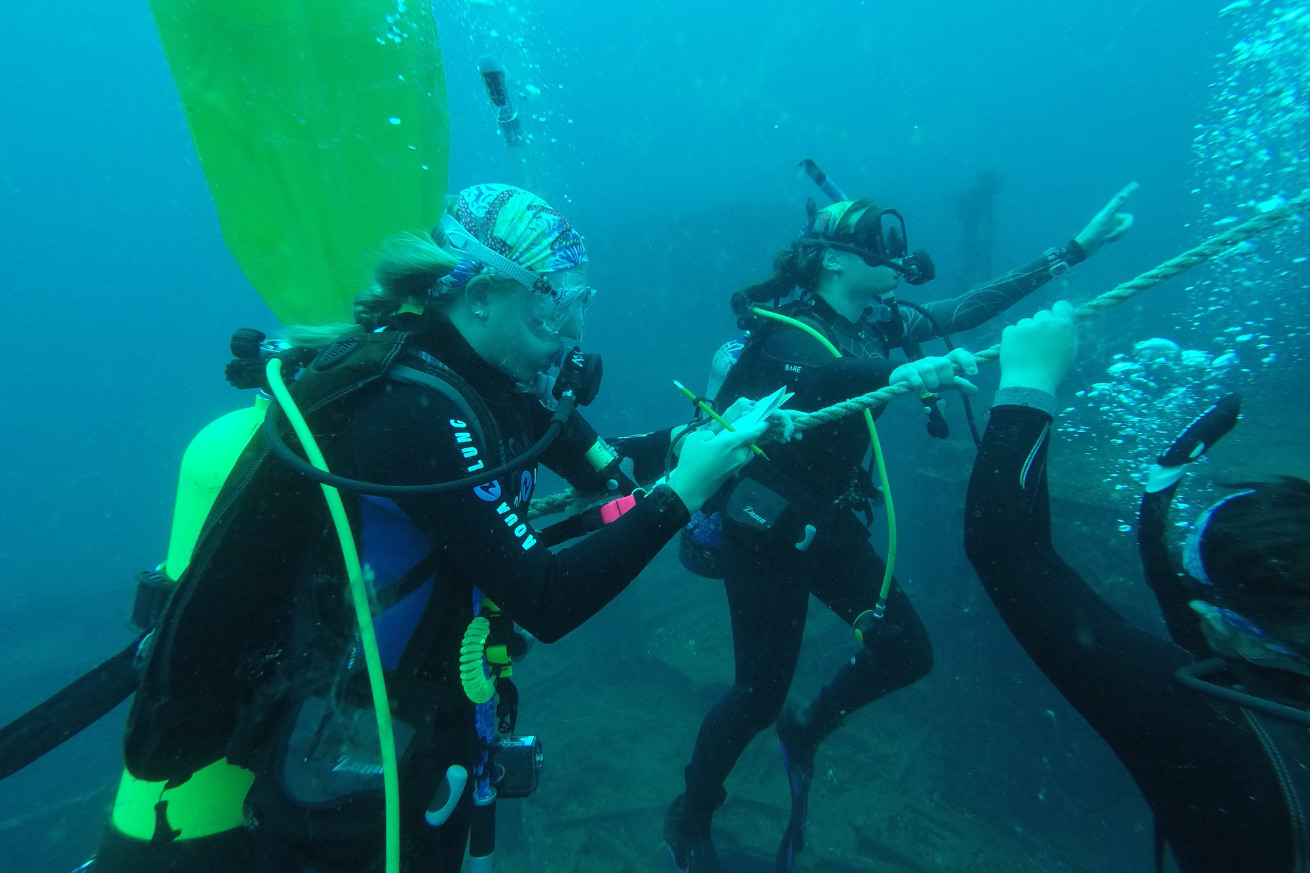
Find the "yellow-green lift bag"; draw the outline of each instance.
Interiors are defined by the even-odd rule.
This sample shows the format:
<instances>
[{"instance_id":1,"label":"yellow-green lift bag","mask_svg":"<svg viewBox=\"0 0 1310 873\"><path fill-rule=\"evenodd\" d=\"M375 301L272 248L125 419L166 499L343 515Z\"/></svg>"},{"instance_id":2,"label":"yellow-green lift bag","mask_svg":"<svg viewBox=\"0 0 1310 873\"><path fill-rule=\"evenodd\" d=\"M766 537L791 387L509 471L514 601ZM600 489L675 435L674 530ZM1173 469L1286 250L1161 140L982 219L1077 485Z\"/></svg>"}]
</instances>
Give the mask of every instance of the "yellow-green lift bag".
<instances>
[{"instance_id":1,"label":"yellow-green lift bag","mask_svg":"<svg viewBox=\"0 0 1310 873\"><path fill-rule=\"evenodd\" d=\"M284 324L351 321L350 299L367 285L370 268L385 239L400 232L428 229L438 221L447 180L449 120L437 32L427 3L402 0L151 0L150 4L228 246L254 287Z\"/></svg>"}]
</instances>

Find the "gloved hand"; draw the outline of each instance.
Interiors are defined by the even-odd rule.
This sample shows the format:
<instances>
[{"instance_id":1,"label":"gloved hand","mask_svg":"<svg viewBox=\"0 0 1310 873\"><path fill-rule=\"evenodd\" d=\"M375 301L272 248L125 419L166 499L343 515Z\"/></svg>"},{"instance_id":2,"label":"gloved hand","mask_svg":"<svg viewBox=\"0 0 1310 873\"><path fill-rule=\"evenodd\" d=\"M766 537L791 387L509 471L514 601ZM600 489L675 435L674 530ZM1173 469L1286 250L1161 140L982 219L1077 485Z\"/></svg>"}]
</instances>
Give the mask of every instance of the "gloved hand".
<instances>
[{"instance_id":1,"label":"gloved hand","mask_svg":"<svg viewBox=\"0 0 1310 873\"><path fill-rule=\"evenodd\" d=\"M1233 393L1223 398L1191 422L1162 454L1149 472L1146 490L1151 493L1160 491L1174 484L1181 478L1185 465L1203 456L1210 448L1235 427L1240 414L1240 395Z\"/></svg>"},{"instance_id":2,"label":"gloved hand","mask_svg":"<svg viewBox=\"0 0 1310 873\"><path fill-rule=\"evenodd\" d=\"M668 484L682 500L690 513L695 513L730 478L738 473L753 457L749 445L763 435L767 428L767 421L763 421L750 428L712 434L706 429L694 430L683 439L677 465L670 475Z\"/></svg>"}]
</instances>

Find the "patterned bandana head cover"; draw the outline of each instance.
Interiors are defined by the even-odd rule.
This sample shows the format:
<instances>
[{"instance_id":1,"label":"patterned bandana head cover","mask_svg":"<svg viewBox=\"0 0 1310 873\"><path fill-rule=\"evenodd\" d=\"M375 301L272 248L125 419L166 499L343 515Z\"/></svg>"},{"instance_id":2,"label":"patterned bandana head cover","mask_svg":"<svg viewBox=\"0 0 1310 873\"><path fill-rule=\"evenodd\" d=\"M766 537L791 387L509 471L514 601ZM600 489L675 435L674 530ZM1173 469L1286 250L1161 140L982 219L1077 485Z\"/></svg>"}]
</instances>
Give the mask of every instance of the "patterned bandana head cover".
<instances>
[{"instance_id":1,"label":"patterned bandana head cover","mask_svg":"<svg viewBox=\"0 0 1310 873\"><path fill-rule=\"evenodd\" d=\"M448 210L466 230L485 246L539 275L584 266L588 261L582 238L566 219L536 195L517 187L500 184L483 184L469 187L460 192ZM474 276L495 270L475 260L462 260L456 269L441 279L437 291L444 293L463 286Z\"/></svg>"}]
</instances>

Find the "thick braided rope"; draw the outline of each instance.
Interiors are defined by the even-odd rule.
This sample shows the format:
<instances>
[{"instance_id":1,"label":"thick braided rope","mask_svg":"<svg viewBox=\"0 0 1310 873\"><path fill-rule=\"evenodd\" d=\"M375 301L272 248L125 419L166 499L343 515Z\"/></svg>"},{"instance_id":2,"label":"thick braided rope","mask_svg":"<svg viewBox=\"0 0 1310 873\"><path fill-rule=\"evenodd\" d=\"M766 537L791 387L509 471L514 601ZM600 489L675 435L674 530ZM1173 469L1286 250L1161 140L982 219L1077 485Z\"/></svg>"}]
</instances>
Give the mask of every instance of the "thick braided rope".
<instances>
[{"instance_id":1,"label":"thick braided rope","mask_svg":"<svg viewBox=\"0 0 1310 873\"><path fill-rule=\"evenodd\" d=\"M1079 321L1086 320L1155 286L1269 229L1310 208L1310 189L1280 206L1261 213L1245 222L1207 240L1193 248L1077 307L1075 314ZM899 383L808 413L796 413L791 421L797 430L805 430L886 403L892 399L913 391L906 383ZM978 363L989 363L999 360L1000 348L998 344L975 354Z\"/></svg>"},{"instance_id":2,"label":"thick braided rope","mask_svg":"<svg viewBox=\"0 0 1310 873\"><path fill-rule=\"evenodd\" d=\"M1284 204L1261 213L1221 234L1214 236L1189 250L1077 307L1075 314L1079 321L1088 319L1184 272L1198 264L1216 257L1232 247L1286 221L1299 213L1310 211L1310 188ZM886 403L913 390L904 383L897 383L809 413L795 413L791 419L796 430L806 430ZM529 519L581 508L591 501L567 488L559 493L535 500L530 505ZM1000 348L998 344L974 354L978 364L999 361ZM769 433L781 432L777 428Z\"/></svg>"}]
</instances>

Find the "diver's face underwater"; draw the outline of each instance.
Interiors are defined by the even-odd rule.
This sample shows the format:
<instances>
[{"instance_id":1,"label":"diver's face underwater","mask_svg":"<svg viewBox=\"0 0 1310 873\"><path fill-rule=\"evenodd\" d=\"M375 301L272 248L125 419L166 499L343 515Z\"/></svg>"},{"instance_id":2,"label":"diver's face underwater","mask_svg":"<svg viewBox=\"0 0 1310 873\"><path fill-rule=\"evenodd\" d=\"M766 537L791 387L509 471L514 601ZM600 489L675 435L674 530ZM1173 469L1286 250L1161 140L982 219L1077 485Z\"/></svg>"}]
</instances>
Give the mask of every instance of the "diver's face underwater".
<instances>
[{"instance_id":1,"label":"diver's face underwater","mask_svg":"<svg viewBox=\"0 0 1310 873\"><path fill-rule=\"evenodd\" d=\"M1207 509L1198 519L1183 548L1184 565L1189 574L1214 591L1214 596L1204 600L1192 600L1189 605L1198 616L1202 631L1211 649L1221 657L1310 676L1310 620L1310 597L1255 593L1245 590L1241 580L1217 578L1212 579L1202 558L1202 543L1214 515L1232 500L1254 493L1248 490L1230 495Z\"/></svg>"},{"instance_id":2,"label":"diver's face underwater","mask_svg":"<svg viewBox=\"0 0 1310 873\"><path fill-rule=\"evenodd\" d=\"M844 284L849 294L870 301L897 288L901 280L901 274L892 267L880 264L872 265L854 253L833 250L830 254L833 260L840 267L840 272L833 280Z\"/></svg>"},{"instance_id":3,"label":"diver's face underwater","mask_svg":"<svg viewBox=\"0 0 1310 873\"><path fill-rule=\"evenodd\" d=\"M836 233L825 232L821 214L812 213L808 239L826 248L824 263L829 273L827 281L835 284L842 297L853 300L869 301L892 292L904 278L912 284L923 284L935 277L935 269L928 254L921 250L909 255L904 219L897 211L890 209L878 211L867 206L853 211L841 219L842 230Z\"/></svg>"},{"instance_id":4,"label":"diver's face underwater","mask_svg":"<svg viewBox=\"0 0 1310 873\"><path fill-rule=\"evenodd\" d=\"M549 291L530 289L515 281L500 281L496 292L488 295L485 313L485 340L482 351L488 361L521 385L530 385L559 362L564 352L581 342L585 313L596 292L586 285L586 270L582 267L548 273L544 277L551 287Z\"/></svg>"}]
</instances>

